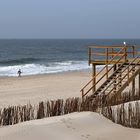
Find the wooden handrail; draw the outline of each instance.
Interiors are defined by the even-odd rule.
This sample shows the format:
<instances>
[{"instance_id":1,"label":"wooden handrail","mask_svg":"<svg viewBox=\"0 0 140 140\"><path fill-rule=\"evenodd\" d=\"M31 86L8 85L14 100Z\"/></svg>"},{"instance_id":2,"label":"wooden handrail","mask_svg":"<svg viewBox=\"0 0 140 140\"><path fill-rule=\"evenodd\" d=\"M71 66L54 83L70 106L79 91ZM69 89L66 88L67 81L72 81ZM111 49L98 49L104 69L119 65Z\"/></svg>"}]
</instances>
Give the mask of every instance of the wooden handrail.
<instances>
[{"instance_id":1,"label":"wooden handrail","mask_svg":"<svg viewBox=\"0 0 140 140\"><path fill-rule=\"evenodd\" d=\"M103 72L103 71L108 65L112 63L112 62L118 55L119 54L124 50L126 50L126 48L127 47L125 47L121 48L121 49L108 63L104 66L106 67L103 67L101 71L96 74L85 86L81 89L82 95L83 98L96 84L100 81L98 79L98 82L96 82L84 95L84 90L94 79L96 77L102 72ZM120 60L115 63L116 65L121 59L121 58L126 56L126 51L125 51L124 55L119 59ZM100 80L106 75L108 74L106 72L100 79ZM109 71L114 67L114 66L110 68Z\"/></svg>"},{"instance_id":2,"label":"wooden handrail","mask_svg":"<svg viewBox=\"0 0 140 140\"><path fill-rule=\"evenodd\" d=\"M127 74L123 76L122 80L129 75ZM107 94L110 95L110 93L115 89L111 88L113 89ZM128 74L129 72L132 71L133 68L131 68L131 70L129 70ZM119 82L115 85L118 86ZM140 60L139 62L136 64L139 64ZM102 93L104 93L103 91ZM118 77L119 77L119 76L118 75ZM128 81L129 83L129 80ZM110 83L110 85L111 85L111 84Z\"/></svg>"},{"instance_id":3,"label":"wooden handrail","mask_svg":"<svg viewBox=\"0 0 140 140\"><path fill-rule=\"evenodd\" d=\"M102 71L103 73L103 71L106 67L106 66L102 68L100 72L99 72L86 84L81 90L81 91L91 83L95 77L97 77ZM116 54L117 55L113 57L110 62L112 62L112 60L118 55Z\"/></svg>"},{"instance_id":4,"label":"wooden handrail","mask_svg":"<svg viewBox=\"0 0 140 140\"><path fill-rule=\"evenodd\" d=\"M91 46L88 46L89 51L90 49L89 60L89 65L93 63L97 64L100 63L98 64L103 63L105 63L105 61L101 60L102 61L95 60L97 59L92 60L92 56L98 56L96 55L101 56L106 56L105 53L101 52L103 51L96 52L96 50L93 51L92 49L97 49L101 50L105 49L103 50L107 49L111 51L108 51L108 56L112 56L113 57L115 54L115 49L119 49L123 48L122 44L121 46L114 46L116 45L112 46L95 46L89 45ZM127 54L131 54L134 59L134 57L136 52L135 51L135 46L133 45L134 46L130 45L128 45L124 47L128 48L128 52L125 53ZM129 55L127 58L130 57ZM129 49L130 47L130 51ZM112 52L112 55L111 54Z\"/></svg>"},{"instance_id":5,"label":"wooden handrail","mask_svg":"<svg viewBox=\"0 0 140 140\"><path fill-rule=\"evenodd\" d=\"M122 48L125 47L121 45L119 46L120 45L116 46L115 45L113 46L93 46L91 45L87 47L92 48L104 48L102 49L109 48Z\"/></svg>"},{"instance_id":6,"label":"wooden handrail","mask_svg":"<svg viewBox=\"0 0 140 140\"><path fill-rule=\"evenodd\" d=\"M105 56L106 56L106 53L98 53L94 52L90 54L92 54L92 55ZM108 53L108 56L114 56L118 53L113 52L115 53ZM125 53L122 53L118 54L118 56L120 56L124 54Z\"/></svg>"},{"instance_id":7,"label":"wooden handrail","mask_svg":"<svg viewBox=\"0 0 140 140\"><path fill-rule=\"evenodd\" d=\"M106 73L104 74L103 75L91 88L90 88L83 96L87 95L88 92L100 82L106 75ZM125 55L125 54L115 63L117 64ZM108 71L109 73L112 69L113 67L114 69L114 66L112 66Z\"/></svg>"},{"instance_id":8,"label":"wooden handrail","mask_svg":"<svg viewBox=\"0 0 140 140\"><path fill-rule=\"evenodd\" d=\"M108 48L123 48L125 46L121 45L117 45L107 46L100 46L90 45L87 47L92 48L103 48L101 49ZM131 46L133 45L126 45L127 48L132 48L137 46L135 45Z\"/></svg>"},{"instance_id":9,"label":"wooden handrail","mask_svg":"<svg viewBox=\"0 0 140 140\"><path fill-rule=\"evenodd\" d=\"M134 60L130 63L129 64L121 73L122 73L128 69L140 56L139 54L135 59L132 59ZM122 77L122 81L127 75L128 77L129 73L133 70L133 66L131 69L130 68L127 74L126 74ZM104 90L102 93L104 93L114 82L113 80ZM113 87L112 89L108 94L108 95L113 91ZM140 63L140 59L137 63L138 65ZM116 79L119 78L119 74L116 78ZM119 82L115 85L117 86L119 83ZM129 78L128 81L129 83ZM135 63L135 65L136 65L136 64Z\"/></svg>"}]
</instances>

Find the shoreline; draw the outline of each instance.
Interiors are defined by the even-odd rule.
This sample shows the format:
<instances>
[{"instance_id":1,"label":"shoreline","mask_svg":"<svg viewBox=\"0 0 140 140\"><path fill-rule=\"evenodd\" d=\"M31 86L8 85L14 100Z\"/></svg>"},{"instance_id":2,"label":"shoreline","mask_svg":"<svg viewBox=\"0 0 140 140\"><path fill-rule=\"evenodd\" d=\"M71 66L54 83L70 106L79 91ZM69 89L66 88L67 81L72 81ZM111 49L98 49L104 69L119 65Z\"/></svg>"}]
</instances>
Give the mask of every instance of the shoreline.
<instances>
[{"instance_id":1,"label":"shoreline","mask_svg":"<svg viewBox=\"0 0 140 140\"><path fill-rule=\"evenodd\" d=\"M24 75L21 74L21 77L35 77L42 76L55 75L65 74L72 73L86 72L91 72L91 67L87 68L89 69L74 70L68 71L57 72L53 73L42 73L38 74L40 73L36 74ZM16 76L0 76L0 79L9 78L19 78L18 75ZM97 71L98 73L98 68Z\"/></svg>"}]
</instances>

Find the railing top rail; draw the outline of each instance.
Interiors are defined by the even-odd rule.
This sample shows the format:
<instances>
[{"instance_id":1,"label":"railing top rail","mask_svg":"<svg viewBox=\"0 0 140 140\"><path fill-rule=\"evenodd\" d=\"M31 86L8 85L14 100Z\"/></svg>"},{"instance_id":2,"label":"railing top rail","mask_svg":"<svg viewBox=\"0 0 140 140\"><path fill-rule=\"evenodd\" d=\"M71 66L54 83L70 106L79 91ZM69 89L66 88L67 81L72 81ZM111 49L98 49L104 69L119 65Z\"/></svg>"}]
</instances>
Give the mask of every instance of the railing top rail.
<instances>
[{"instance_id":1,"label":"railing top rail","mask_svg":"<svg viewBox=\"0 0 140 140\"><path fill-rule=\"evenodd\" d=\"M96 46L92 45L94 46L91 45L87 47L90 48L99 48L103 49L110 48L123 48L125 46Z\"/></svg>"},{"instance_id":2,"label":"railing top rail","mask_svg":"<svg viewBox=\"0 0 140 140\"><path fill-rule=\"evenodd\" d=\"M113 49L117 48L121 48L125 47L129 48L138 47L137 45L125 45L127 46L122 45L118 45L106 46L98 46L94 45L96 46L92 45L89 45L88 48L99 48L104 49L111 48L111 49L115 48ZM140 46L139 45L139 47L140 47Z\"/></svg>"}]
</instances>

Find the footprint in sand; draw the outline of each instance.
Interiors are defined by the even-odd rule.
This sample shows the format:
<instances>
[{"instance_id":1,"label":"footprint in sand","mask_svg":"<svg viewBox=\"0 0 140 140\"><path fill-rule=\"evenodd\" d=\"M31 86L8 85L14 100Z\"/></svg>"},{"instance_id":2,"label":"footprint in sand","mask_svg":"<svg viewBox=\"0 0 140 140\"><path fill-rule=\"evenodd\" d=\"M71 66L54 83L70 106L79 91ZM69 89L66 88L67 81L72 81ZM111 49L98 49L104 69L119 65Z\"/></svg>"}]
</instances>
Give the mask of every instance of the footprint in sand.
<instances>
[{"instance_id":1,"label":"footprint in sand","mask_svg":"<svg viewBox=\"0 0 140 140\"><path fill-rule=\"evenodd\" d=\"M59 120L63 123L66 123L66 120L64 119Z\"/></svg>"},{"instance_id":2,"label":"footprint in sand","mask_svg":"<svg viewBox=\"0 0 140 140\"><path fill-rule=\"evenodd\" d=\"M81 135L82 138L89 139L91 135L89 134L85 134L87 135Z\"/></svg>"},{"instance_id":3,"label":"footprint in sand","mask_svg":"<svg viewBox=\"0 0 140 140\"><path fill-rule=\"evenodd\" d=\"M73 120L70 118L68 118L68 120Z\"/></svg>"},{"instance_id":4,"label":"footprint in sand","mask_svg":"<svg viewBox=\"0 0 140 140\"><path fill-rule=\"evenodd\" d=\"M72 129L74 130L77 129L73 127Z\"/></svg>"},{"instance_id":5,"label":"footprint in sand","mask_svg":"<svg viewBox=\"0 0 140 140\"><path fill-rule=\"evenodd\" d=\"M66 125L67 128L72 128L68 125Z\"/></svg>"},{"instance_id":6,"label":"footprint in sand","mask_svg":"<svg viewBox=\"0 0 140 140\"><path fill-rule=\"evenodd\" d=\"M72 126L73 123L70 121L73 119L69 118L67 120L65 119L61 119L61 122L64 123L67 128L71 128L73 130L77 129Z\"/></svg>"}]
</instances>

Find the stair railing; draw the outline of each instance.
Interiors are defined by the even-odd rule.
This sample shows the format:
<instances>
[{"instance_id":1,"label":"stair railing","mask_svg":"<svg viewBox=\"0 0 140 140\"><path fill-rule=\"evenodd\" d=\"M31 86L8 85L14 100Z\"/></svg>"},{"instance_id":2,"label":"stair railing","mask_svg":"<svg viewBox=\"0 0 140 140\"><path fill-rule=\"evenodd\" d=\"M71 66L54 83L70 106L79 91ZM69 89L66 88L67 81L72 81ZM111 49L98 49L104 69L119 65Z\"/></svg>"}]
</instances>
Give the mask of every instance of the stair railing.
<instances>
[{"instance_id":1,"label":"stair railing","mask_svg":"<svg viewBox=\"0 0 140 140\"><path fill-rule=\"evenodd\" d=\"M123 74L127 69L127 73L121 78L121 81L125 79L127 76L127 81L126 81L129 86L130 81L129 77L130 79L130 72L133 71L134 68L139 64L140 64L140 63L139 57L140 59L140 55L139 55L133 59L128 65L125 69L124 67L124 70L120 73ZM101 94L105 93L105 92L114 82L113 80L104 90L104 92L103 90ZM108 97L114 89L113 87L110 91L110 92L107 93ZM117 84L116 82L116 86L117 86L119 85L119 81ZM116 78L116 79L119 78L119 74ZM138 62L136 62L135 64L135 60L136 61ZM132 67L132 68L129 67L133 66ZM138 61L137 60L139 60L139 61Z\"/></svg>"},{"instance_id":2,"label":"stair railing","mask_svg":"<svg viewBox=\"0 0 140 140\"><path fill-rule=\"evenodd\" d=\"M96 86L104 77L108 75L109 72L113 69L116 64L118 64L122 59L125 63L126 61L126 56L127 58L126 50L126 46L124 47L118 52L117 53L103 68L87 83L80 91L82 92L82 98L84 98L95 86L96 88ZM114 64L108 71L104 73L102 77L93 85L86 91L85 90L87 87L88 86L92 83L95 78L105 70L108 66L109 65L111 65L113 61L114 61L116 57L120 56L121 53L121 55L120 59L117 60Z\"/></svg>"}]
</instances>

